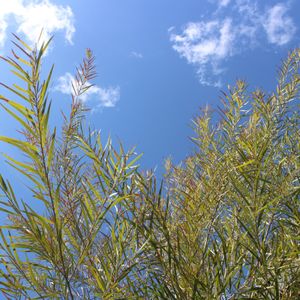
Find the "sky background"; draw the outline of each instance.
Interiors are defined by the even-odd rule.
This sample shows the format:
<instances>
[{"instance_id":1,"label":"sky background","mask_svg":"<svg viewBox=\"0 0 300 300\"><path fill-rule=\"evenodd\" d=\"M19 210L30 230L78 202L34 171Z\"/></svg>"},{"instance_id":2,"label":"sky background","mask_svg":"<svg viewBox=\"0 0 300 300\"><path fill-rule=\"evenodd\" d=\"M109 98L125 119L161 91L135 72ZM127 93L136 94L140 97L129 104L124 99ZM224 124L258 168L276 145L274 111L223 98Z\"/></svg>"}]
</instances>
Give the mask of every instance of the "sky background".
<instances>
[{"instance_id":1,"label":"sky background","mask_svg":"<svg viewBox=\"0 0 300 300\"><path fill-rule=\"evenodd\" d=\"M60 111L67 112L70 106L70 83L76 67L81 61L87 47L91 48L95 54L98 76L94 81L95 87L82 99L91 110L87 118L94 128L101 130L105 139L109 134L115 141L120 139L126 147L137 146L137 152L144 152L141 162L142 168L157 168L157 172L161 173L164 159L171 156L176 164L192 152L193 146L187 137L193 135L191 128L191 119L199 113L201 108L208 104L215 110L220 103L221 91L226 91L227 85L233 85L237 79L245 79L249 84L249 91L259 87L270 93L275 87L278 68L290 49L300 46L299 30L300 24L300 1L196 0L86 0L82 1L68 0L46 0L42 1L24 0L0 0L0 55L10 55L12 31L33 45L43 27L45 39L54 34L54 40L46 57L45 68L55 62L55 69L51 90L51 97L54 105L53 124L59 124L61 117ZM17 127L2 109L0 116L1 123L0 135L13 135ZM6 65L0 62L0 82L10 83L14 80ZM1 143L0 152L15 151ZM0 171L10 173L1 159ZM5 94L4 90L0 88L0 94Z\"/></svg>"}]
</instances>

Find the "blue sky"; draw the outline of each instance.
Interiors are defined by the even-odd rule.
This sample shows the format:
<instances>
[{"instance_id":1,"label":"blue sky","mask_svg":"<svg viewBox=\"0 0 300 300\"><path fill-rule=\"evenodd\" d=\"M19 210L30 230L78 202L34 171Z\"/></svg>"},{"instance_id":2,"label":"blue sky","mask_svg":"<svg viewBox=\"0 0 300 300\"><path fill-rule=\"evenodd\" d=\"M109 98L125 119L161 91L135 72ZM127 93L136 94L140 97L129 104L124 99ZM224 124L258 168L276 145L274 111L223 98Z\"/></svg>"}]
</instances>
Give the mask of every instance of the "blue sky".
<instances>
[{"instance_id":1,"label":"blue sky","mask_svg":"<svg viewBox=\"0 0 300 300\"><path fill-rule=\"evenodd\" d=\"M274 90L277 69L289 50L300 45L299 33L300 21L300 1L210 0L86 0L82 1L66 0L46 0L42 1L24 0L0 0L0 55L8 55L11 47L11 32L15 32L30 43L34 43L43 27L45 39L54 34L55 38L51 48L47 54L45 66L55 63L54 79L51 87L54 110L53 122L58 123L61 118L59 111L67 111L70 105L69 84L75 69L88 47L92 49L96 57L98 76L95 81L95 86L82 100L92 109L87 118L94 127L101 130L105 138L109 133L115 141L119 139L128 147L137 145L137 151L145 153L141 162L143 168L157 168L161 172L164 159L171 156L177 164L191 152L193 146L187 137L193 135L189 121L200 112L200 108L208 104L214 109L220 104L221 90L226 91L227 84L233 85L237 78L245 79L249 84L249 91L259 86L268 91ZM1 135L11 134L18 128L2 110L0 116L2 123L0 130ZM0 82L9 82L13 80L5 64L1 62ZM7 146L0 144L0 152L7 151ZM5 169L1 160L0 171Z\"/></svg>"}]
</instances>

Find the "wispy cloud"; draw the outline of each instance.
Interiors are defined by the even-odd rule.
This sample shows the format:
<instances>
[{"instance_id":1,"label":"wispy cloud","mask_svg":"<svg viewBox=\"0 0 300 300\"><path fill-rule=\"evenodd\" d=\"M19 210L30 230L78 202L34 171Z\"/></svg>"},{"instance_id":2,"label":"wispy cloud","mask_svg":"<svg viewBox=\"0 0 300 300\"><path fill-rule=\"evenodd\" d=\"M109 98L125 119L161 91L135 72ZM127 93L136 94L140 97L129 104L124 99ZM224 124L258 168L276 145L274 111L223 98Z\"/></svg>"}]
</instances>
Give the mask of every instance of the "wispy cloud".
<instances>
[{"instance_id":1,"label":"wispy cloud","mask_svg":"<svg viewBox=\"0 0 300 300\"><path fill-rule=\"evenodd\" d=\"M168 28L173 49L190 64L195 66L201 84L205 85L220 86L222 80L221 76L226 70L224 62L233 56L262 43L266 40L270 43L279 46L284 45L291 41L296 31L296 27L292 19L288 14L289 5L282 3L278 3L268 8L261 8L260 3L256 1L244 0L214 0L217 6L213 19L205 19L198 22L190 22L185 25L180 33L175 33L175 27Z\"/></svg>"},{"instance_id":2,"label":"wispy cloud","mask_svg":"<svg viewBox=\"0 0 300 300\"><path fill-rule=\"evenodd\" d=\"M89 88L80 98L81 101L88 104L92 109L94 111L101 108L106 107L114 107L120 98L120 87L113 87L103 88L99 86L95 85ZM58 82L54 89L56 91L58 91L64 94L71 95L73 90L72 85L76 87L76 82L71 74L68 72L58 78ZM87 82L87 86L91 85Z\"/></svg>"},{"instance_id":3,"label":"wispy cloud","mask_svg":"<svg viewBox=\"0 0 300 300\"><path fill-rule=\"evenodd\" d=\"M219 4L222 6L226 6L232 1L230 0L219 0Z\"/></svg>"},{"instance_id":4,"label":"wispy cloud","mask_svg":"<svg viewBox=\"0 0 300 300\"><path fill-rule=\"evenodd\" d=\"M135 58L142 59L143 58L143 54L139 52L133 51L130 53L130 56Z\"/></svg>"},{"instance_id":5,"label":"wispy cloud","mask_svg":"<svg viewBox=\"0 0 300 300\"><path fill-rule=\"evenodd\" d=\"M218 81L212 82L208 75L208 69L211 69L213 75L217 75L221 73L220 62L227 57L231 56L233 52L233 48L232 47L235 36L234 30L232 27L232 20L228 18L223 21L216 20L207 22L191 23L187 24L181 34L171 34L170 38L173 43L173 49L175 50L191 64L198 66L197 72L201 83L204 84L220 85Z\"/></svg>"},{"instance_id":6,"label":"wispy cloud","mask_svg":"<svg viewBox=\"0 0 300 300\"><path fill-rule=\"evenodd\" d=\"M281 45L286 44L291 41L296 31L296 27L291 17L287 15L288 8L286 4L279 3L269 9L266 14L266 18L263 24L266 31L269 42L274 44Z\"/></svg>"},{"instance_id":7,"label":"wispy cloud","mask_svg":"<svg viewBox=\"0 0 300 300\"><path fill-rule=\"evenodd\" d=\"M218 6L218 8L222 8L225 7L230 4L231 0L210 0L211 2L215 2Z\"/></svg>"},{"instance_id":8,"label":"wispy cloud","mask_svg":"<svg viewBox=\"0 0 300 300\"><path fill-rule=\"evenodd\" d=\"M55 31L64 31L65 39L72 44L72 39L75 31L74 22L74 18L72 10L69 6L58 5L54 4L49 0L44 0L40 1L32 0L27 1L23 0L6 0L4 1L0 1L0 46L3 47L6 40L7 32L11 18L14 20L14 24L17 28L17 33L23 35L29 43L34 44L37 40L42 30L43 30L43 38L48 39Z\"/></svg>"}]
</instances>

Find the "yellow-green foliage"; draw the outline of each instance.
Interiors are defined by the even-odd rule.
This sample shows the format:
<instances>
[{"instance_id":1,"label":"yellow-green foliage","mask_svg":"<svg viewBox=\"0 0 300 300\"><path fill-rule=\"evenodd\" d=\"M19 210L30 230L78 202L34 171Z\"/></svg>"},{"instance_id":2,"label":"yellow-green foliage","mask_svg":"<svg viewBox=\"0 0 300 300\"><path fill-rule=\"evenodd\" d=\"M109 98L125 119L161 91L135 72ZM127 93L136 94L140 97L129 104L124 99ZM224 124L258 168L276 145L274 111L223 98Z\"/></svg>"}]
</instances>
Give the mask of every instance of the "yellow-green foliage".
<instances>
[{"instance_id":1,"label":"yellow-green foliage","mask_svg":"<svg viewBox=\"0 0 300 300\"><path fill-rule=\"evenodd\" d=\"M17 148L25 158L21 161L5 154L9 164L29 181L27 194L30 198L23 201L16 199L13 186L0 175L1 200L0 209L8 215L9 224L1 226L0 263L0 296L7 299L234 299L298 299L300 295L300 261L299 257L300 215L299 195L300 191L300 128L299 124L300 50L292 51L283 65L275 93L268 95L259 90L249 93L244 82L240 81L226 93L219 123L207 107L193 122L195 150L181 165L174 166L170 160L166 162L165 178L161 184L156 182L155 173L138 171L134 150L125 151L121 144L116 150L109 139L104 145L98 133L82 126L85 110L80 100L81 95L89 89L88 82L95 77L94 58L90 49L79 67L73 85L71 111L60 130L50 129L51 103L47 95L53 67L45 80L41 79L42 58L50 42L32 49L16 36L16 50L11 58L3 58L13 69L13 73L23 82L23 86L2 84L18 101L0 95L2 106L20 125L22 134L19 139L1 136L0 140ZM38 201L40 209L34 210L31 201Z\"/></svg>"}]
</instances>

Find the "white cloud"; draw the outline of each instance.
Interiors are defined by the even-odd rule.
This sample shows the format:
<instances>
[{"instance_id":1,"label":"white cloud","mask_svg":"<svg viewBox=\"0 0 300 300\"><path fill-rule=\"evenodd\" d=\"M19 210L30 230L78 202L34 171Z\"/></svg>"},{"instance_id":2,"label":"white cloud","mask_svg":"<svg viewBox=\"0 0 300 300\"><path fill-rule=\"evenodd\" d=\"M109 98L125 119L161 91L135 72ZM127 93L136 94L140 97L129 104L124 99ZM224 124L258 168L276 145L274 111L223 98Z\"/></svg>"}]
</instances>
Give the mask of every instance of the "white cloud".
<instances>
[{"instance_id":1,"label":"white cloud","mask_svg":"<svg viewBox=\"0 0 300 300\"><path fill-rule=\"evenodd\" d=\"M2 48L4 45L6 37L7 23L3 20L0 17L0 47Z\"/></svg>"},{"instance_id":2,"label":"white cloud","mask_svg":"<svg viewBox=\"0 0 300 300\"><path fill-rule=\"evenodd\" d=\"M48 39L55 31L64 31L66 40L72 44L73 33L75 32L73 12L69 6L57 5L53 4L50 0L43 0L39 1L35 0L31 0L27 1L23 0L0 0L0 46L3 47L6 39L7 31L12 17L15 22L17 33L22 35L33 45L37 40L42 30L43 30L43 39Z\"/></svg>"},{"instance_id":3,"label":"white cloud","mask_svg":"<svg viewBox=\"0 0 300 300\"><path fill-rule=\"evenodd\" d=\"M216 3L219 9L221 9L227 6L228 6L231 1L232 0L207 0L212 3Z\"/></svg>"},{"instance_id":4,"label":"white cloud","mask_svg":"<svg viewBox=\"0 0 300 300\"><path fill-rule=\"evenodd\" d=\"M235 37L234 29L232 26L232 21L229 17L222 21L217 20L206 22L190 23L186 25L182 33L183 34L171 34L170 38L173 43L173 49L179 53L181 57L184 57L189 63L197 66L197 71L201 84L208 84L219 85L218 81L214 82L207 78L207 71L210 69L213 75L217 75L221 73L220 62L233 54L233 45Z\"/></svg>"},{"instance_id":5,"label":"white cloud","mask_svg":"<svg viewBox=\"0 0 300 300\"><path fill-rule=\"evenodd\" d=\"M130 55L132 57L140 59L144 57L143 56L142 53L136 52L137 51L132 51Z\"/></svg>"},{"instance_id":6,"label":"white cloud","mask_svg":"<svg viewBox=\"0 0 300 300\"><path fill-rule=\"evenodd\" d=\"M80 100L85 103L89 102L93 110L95 110L104 107L114 107L119 100L120 96L120 87L112 87L104 88L94 85L88 89L85 93L80 96ZM76 82L73 76L69 73L64 73L66 74L58 78L58 84L55 86L54 90L61 92L61 93L71 95L73 90L72 85L76 87ZM87 86L91 85L87 82Z\"/></svg>"},{"instance_id":7,"label":"white cloud","mask_svg":"<svg viewBox=\"0 0 300 300\"><path fill-rule=\"evenodd\" d=\"M292 18L288 15L289 5L288 3L278 3L269 8L265 10L259 7L260 3L256 1L246 0L236 0L236 8L238 13L242 20L238 23L240 23L240 28L244 28L248 30L243 32L246 36L248 31L249 42L253 42L255 39L257 40L258 33L262 33L266 34L268 42L276 45L281 46L291 41L296 33L296 27L294 23Z\"/></svg>"},{"instance_id":8,"label":"white cloud","mask_svg":"<svg viewBox=\"0 0 300 300\"><path fill-rule=\"evenodd\" d=\"M232 1L230 0L219 0L218 3L219 1L219 6L221 7L225 7Z\"/></svg>"},{"instance_id":9,"label":"white cloud","mask_svg":"<svg viewBox=\"0 0 300 300\"><path fill-rule=\"evenodd\" d=\"M236 0L235 3L235 7L239 14L246 18L254 18L256 14L259 14L257 2L252 0Z\"/></svg>"},{"instance_id":10,"label":"white cloud","mask_svg":"<svg viewBox=\"0 0 300 300\"><path fill-rule=\"evenodd\" d=\"M224 62L230 57L266 42L265 36L267 35L267 42L279 46L283 45L291 41L296 31L296 27L291 17L288 16L288 6L282 3L276 4L267 10L262 8L261 2L250 0L237 0L233 1L223 0L213 0L217 5L213 20L202 20L198 22L191 22L186 24L181 33L174 34L175 28L171 26L168 30L173 49L190 64L195 66L201 84L207 85L220 86L221 82L221 76L225 71ZM226 10L221 8L227 6ZM232 2L232 5L227 5Z\"/></svg>"},{"instance_id":11,"label":"white cloud","mask_svg":"<svg viewBox=\"0 0 300 300\"><path fill-rule=\"evenodd\" d=\"M291 41L296 31L296 27L291 17L290 18L287 14L288 7L283 3L279 3L274 6L268 10L266 15L266 19L263 25L266 31L269 42L275 44L279 45L283 45Z\"/></svg>"}]
</instances>

